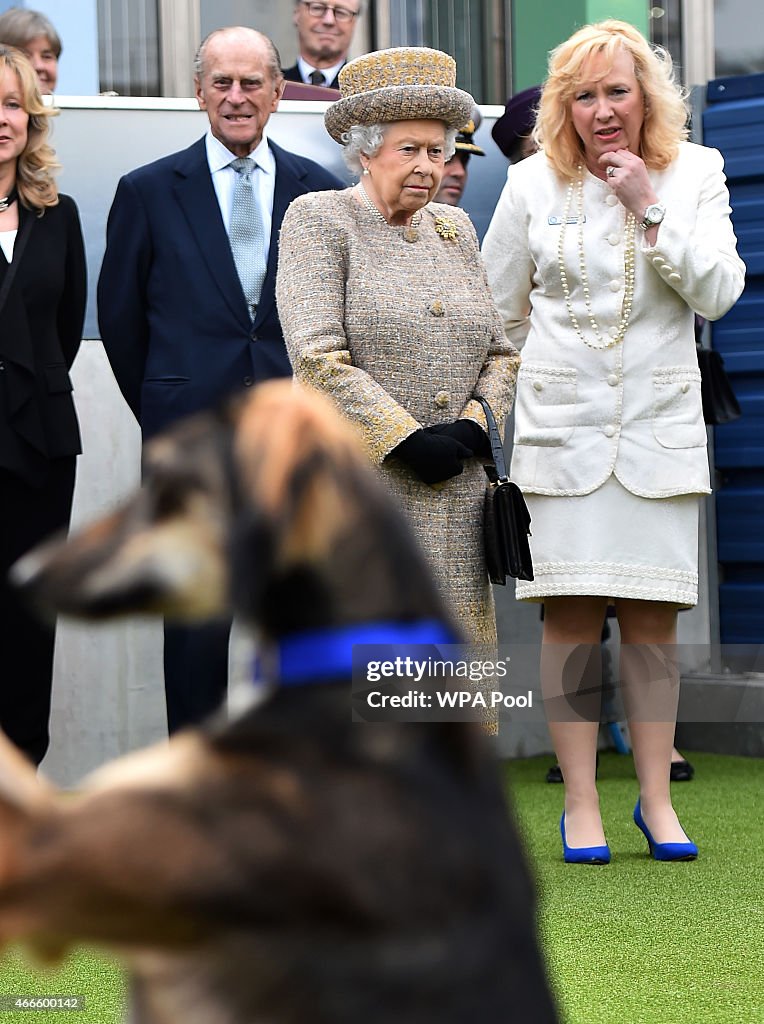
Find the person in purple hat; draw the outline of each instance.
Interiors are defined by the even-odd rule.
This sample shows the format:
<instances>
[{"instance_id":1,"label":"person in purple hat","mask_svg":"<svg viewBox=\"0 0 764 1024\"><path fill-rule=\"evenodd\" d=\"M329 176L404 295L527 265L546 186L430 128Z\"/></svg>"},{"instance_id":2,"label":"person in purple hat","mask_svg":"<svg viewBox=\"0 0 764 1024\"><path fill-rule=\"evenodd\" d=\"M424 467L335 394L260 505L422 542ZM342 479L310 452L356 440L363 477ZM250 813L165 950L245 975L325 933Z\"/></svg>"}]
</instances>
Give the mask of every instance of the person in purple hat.
<instances>
[{"instance_id":1,"label":"person in purple hat","mask_svg":"<svg viewBox=\"0 0 764 1024\"><path fill-rule=\"evenodd\" d=\"M531 135L535 123L536 111L541 93L540 86L533 86L514 95L507 100L504 113L495 123L491 131L492 137L503 154L514 164L536 153L537 146Z\"/></svg>"}]
</instances>

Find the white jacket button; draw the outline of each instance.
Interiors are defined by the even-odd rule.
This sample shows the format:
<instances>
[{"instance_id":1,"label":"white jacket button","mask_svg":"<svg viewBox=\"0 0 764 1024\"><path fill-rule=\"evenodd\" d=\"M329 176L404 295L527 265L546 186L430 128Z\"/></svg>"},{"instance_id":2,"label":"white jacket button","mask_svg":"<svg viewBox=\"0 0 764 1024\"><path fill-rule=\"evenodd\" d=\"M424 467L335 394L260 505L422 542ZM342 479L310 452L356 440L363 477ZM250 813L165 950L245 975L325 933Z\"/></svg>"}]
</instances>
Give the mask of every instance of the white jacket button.
<instances>
[{"instance_id":1,"label":"white jacket button","mask_svg":"<svg viewBox=\"0 0 764 1024\"><path fill-rule=\"evenodd\" d=\"M677 283L682 280L681 275L677 272L673 272L668 275L667 281Z\"/></svg>"},{"instance_id":2,"label":"white jacket button","mask_svg":"<svg viewBox=\"0 0 764 1024\"><path fill-rule=\"evenodd\" d=\"M681 391L684 395L685 394L690 391L690 385L688 382L684 382L681 386Z\"/></svg>"},{"instance_id":3,"label":"white jacket button","mask_svg":"<svg viewBox=\"0 0 764 1024\"><path fill-rule=\"evenodd\" d=\"M614 232L608 235L607 240L612 247L618 245L621 239L618 233Z\"/></svg>"},{"instance_id":4,"label":"white jacket button","mask_svg":"<svg viewBox=\"0 0 764 1024\"><path fill-rule=\"evenodd\" d=\"M621 281L618 279L614 279L610 281L609 285L610 291L617 292L621 290Z\"/></svg>"},{"instance_id":5,"label":"white jacket button","mask_svg":"<svg viewBox=\"0 0 764 1024\"><path fill-rule=\"evenodd\" d=\"M607 376L607 384L612 387L616 387L619 382L618 376L614 373Z\"/></svg>"},{"instance_id":6,"label":"white jacket button","mask_svg":"<svg viewBox=\"0 0 764 1024\"><path fill-rule=\"evenodd\" d=\"M537 391L541 391L543 388L543 384L541 380L534 380L533 383L533 388Z\"/></svg>"},{"instance_id":7,"label":"white jacket button","mask_svg":"<svg viewBox=\"0 0 764 1024\"><path fill-rule=\"evenodd\" d=\"M616 195L612 193L609 193L606 198L605 201L608 206L615 206L619 201Z\"/></svg>"},{"instance_id":8,"label":"white jacket button","mask_svg":"<svg viewBox=\"0 0 764 1024\"><path fill-rule=\"evenodd\" d=\"M604 427L603 431L606 437L610 438L614 436L616 432L616 428L613 424L609 424Z\"/></svg>"}]
</instances>

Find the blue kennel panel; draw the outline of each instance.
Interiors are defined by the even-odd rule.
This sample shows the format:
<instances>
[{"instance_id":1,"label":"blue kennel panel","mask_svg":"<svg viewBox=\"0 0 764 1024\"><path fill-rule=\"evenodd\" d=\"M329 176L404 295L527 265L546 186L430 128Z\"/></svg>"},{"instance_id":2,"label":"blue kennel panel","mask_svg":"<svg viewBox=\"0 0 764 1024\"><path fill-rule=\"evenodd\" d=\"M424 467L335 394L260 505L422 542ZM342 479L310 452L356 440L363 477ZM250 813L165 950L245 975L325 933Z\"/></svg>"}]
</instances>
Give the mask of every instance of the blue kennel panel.
<instances>
[{"instance_id":1,"label":"blue kennel panel","mask_svg":"<svg viewBox=\"0 0 764 1024\"><path fill-rule=\"evenodd\" d=\"M735 307L711 328L711 345L721 353L742 409L741 419L714 429L714 457L718 477L715 481L721 641L725 643L764 643L764 73L712 81L707 87L707 107L703 115L703 143L720 150L724 158L739 252L747 267L745 291Z\"/></svg>"}]
</instances>

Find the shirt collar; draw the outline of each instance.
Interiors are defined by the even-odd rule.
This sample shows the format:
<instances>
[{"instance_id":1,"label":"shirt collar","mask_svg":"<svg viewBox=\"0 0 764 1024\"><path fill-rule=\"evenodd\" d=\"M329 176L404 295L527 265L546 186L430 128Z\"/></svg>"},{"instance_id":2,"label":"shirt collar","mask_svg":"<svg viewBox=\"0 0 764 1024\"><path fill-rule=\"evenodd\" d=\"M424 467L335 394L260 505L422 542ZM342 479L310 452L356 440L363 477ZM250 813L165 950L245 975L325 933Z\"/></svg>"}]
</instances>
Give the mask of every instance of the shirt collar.
<instances>
[{"instance_id":1,"label":"shirt collar","mask_svg":"<svg viewBox=\"0 0 764 1024\"><path fill-rule=\"evenodd\" d=\"M316 68L308 63L301 55L297 60L298 67L302 80L309 82L311 73L315 70L320 70L325 78L325 84L328 85L334 80L346 61L343 59L334 66L327 68Z\"/></svg>"},{"instance_id":2,"label":"shirt collar","mask_svg":"<svg viewBox=\"0 0 764 1024\"><path fill-rule=\"evenodd\" d=\"M205 137L207 158L210 170L213 174L217 171L229 166L236 157L212 134L211 127ZM264 130L261 140L257 147L252 151L248 155L263 172L270 174L275 173L275 160L272 151L269 146L266 133Z\"/></svg>"}]
</instances>

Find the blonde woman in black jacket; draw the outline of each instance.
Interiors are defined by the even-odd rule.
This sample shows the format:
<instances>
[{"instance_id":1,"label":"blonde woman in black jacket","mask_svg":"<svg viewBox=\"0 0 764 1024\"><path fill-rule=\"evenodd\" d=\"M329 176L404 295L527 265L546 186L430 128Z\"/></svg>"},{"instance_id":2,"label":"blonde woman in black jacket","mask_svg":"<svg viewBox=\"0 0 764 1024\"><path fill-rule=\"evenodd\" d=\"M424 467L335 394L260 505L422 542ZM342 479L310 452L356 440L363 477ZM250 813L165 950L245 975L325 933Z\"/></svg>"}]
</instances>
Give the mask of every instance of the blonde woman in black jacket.
<instances>
[{"instance_id":1,"label":"blonde woman in black jacket","mask_svg":"<svg viewBox=\"0 0 764 1024\"><path fill-rule=\"evenodd\" d=\"M24 552L52 532L68 527L73 495L76 457L82 448L68 374L81 340L86 298L86 276L83 241L77 209L71 198L58 194L53 177L56 163L47 139L50 110L43 105L34 70L26 57L14 48L0 45L0 727L38 765L47 750L54 639L54 632L24 610L6 582L8 569Z\"/></svg>"}]
</instances>

